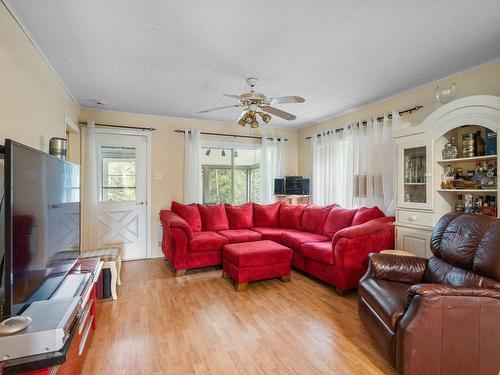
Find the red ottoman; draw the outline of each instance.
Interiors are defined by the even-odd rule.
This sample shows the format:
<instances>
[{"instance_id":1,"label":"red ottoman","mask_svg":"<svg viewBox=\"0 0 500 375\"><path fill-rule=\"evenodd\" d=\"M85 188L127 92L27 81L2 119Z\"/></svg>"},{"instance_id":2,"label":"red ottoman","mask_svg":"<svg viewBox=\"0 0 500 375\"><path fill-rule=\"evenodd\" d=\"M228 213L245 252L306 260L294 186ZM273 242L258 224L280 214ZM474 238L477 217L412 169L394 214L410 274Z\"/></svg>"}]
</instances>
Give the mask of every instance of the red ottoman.
<instances>
[{"instance_id":1,"label":"red ottoman","mask_svg":"<svg viewBox=\"0 0 500 375\"><path fill-rule=\"evenodd\" d=\"M278 277L283 281L290 281L290 267L292 256L292 250L287 247L268 240L262 241L228 244L223 247L223 277L231 277L235 282L237 291L245 290L248 282Z\"/></svg>"}]
</instances>

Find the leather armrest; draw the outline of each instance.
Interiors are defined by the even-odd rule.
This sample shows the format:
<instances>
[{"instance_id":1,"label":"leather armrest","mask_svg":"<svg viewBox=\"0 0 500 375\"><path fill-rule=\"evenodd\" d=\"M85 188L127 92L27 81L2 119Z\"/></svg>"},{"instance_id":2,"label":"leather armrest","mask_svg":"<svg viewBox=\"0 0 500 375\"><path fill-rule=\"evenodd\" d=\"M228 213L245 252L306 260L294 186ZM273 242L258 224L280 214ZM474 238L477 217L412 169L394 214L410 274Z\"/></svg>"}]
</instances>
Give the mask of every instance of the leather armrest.
<instances>
[{"instance_id":1,"label":"leather armrest","mask_svg":"<svg viewBox=\"0 0 500 375\"><path fill-rule=\"evenodd\" d=\"M478 287L474 288L461 286L457 286L442 284L419 284L411 286L408 290L408 300L411 301L416 294L423 297L442 296L450 296L473 297L486 297L500 299L500 290Z\"/></svg>"},{"instance_id":2,"label":"leather armrest","mask_svg":"<svg viewBox=\"0 0 500 375\"><path fill-rule=\"evenodd\" d=\"M178 228L184 231L189 241L193 238L192 230L188 223L182 218L178 215L169 210L160 210L160 219L164 229L171 228Z\"/></svg>"},{"instance_id":3,"label":"leather armrest","mask_svg":"<svg viewBox=\"0 0 500 375\"><path fill-rule=\"evenodd\" d=\"M418 257L387 254L373 253L369 255L370 259L370 267L373 277L379 279L401 282L409 284L414 284L422 282L428 259Z\"/></svg>"}]
</instances>

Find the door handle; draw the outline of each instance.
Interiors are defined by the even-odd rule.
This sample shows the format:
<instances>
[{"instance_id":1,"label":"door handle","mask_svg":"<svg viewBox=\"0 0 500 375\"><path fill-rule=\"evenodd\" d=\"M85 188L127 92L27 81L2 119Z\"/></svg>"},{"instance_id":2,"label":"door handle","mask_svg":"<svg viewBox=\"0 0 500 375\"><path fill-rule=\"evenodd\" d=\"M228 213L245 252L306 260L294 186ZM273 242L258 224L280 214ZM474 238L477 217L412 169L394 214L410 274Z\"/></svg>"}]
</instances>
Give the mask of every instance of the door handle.
<instances>
[{"instance_id":1,"label":"door handle","mask_svg":"<svg viewBox=\"0 0 500 375\"><path fill-rule=\"evenodd\" d=\"M144 205L144 202L137 202L136 205Z\"/></svg>"}]
</instances>

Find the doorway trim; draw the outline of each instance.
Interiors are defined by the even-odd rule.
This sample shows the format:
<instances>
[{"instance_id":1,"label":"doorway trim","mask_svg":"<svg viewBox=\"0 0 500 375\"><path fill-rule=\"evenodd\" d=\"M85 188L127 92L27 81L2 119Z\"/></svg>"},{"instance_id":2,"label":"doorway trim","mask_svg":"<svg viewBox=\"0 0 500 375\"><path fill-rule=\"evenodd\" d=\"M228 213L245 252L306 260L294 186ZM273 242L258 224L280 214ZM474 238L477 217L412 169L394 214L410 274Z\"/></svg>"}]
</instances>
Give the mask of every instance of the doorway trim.
<instances>
[{"instance_id":1,"label":"doorway trim","mask_svg":"<svg viewBox=\"0 0 500 375\"><path fill-rule=\"evenodd\" d=\"M146 256L145 260L154 257L152 253L151 242L152 227L151 226L152 222L151 217L151 169L151 132L121 129L101 128L96 128L96 134L104 134L138 136L144 136L146 139L146 209ZM137 261L141 259L133 259Z\"/></svg>"}]
</instances>

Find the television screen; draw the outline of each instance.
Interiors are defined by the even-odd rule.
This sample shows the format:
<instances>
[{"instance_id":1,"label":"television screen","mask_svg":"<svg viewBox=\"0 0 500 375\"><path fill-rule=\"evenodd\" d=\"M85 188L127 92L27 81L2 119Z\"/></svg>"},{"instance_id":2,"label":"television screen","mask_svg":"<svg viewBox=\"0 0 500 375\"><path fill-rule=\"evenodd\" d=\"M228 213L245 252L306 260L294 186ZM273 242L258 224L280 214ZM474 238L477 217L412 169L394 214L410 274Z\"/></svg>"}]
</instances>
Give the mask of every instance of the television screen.
<instances>
[{"instance_id":1,"label":"television screen","mask_svg":"<svg viewBox=\"0 0 500 375\"><path fill-rule=\"evenodd\" d=\"M5 278L4 316L5 308L10 309L9 314L14 315L21 313L33 301L48 299L55 291L74 264L80 252L80 170L79 166L7 139L5 147L5 274L10 276L11 282Z\"/></svg>"}]
</instances>

